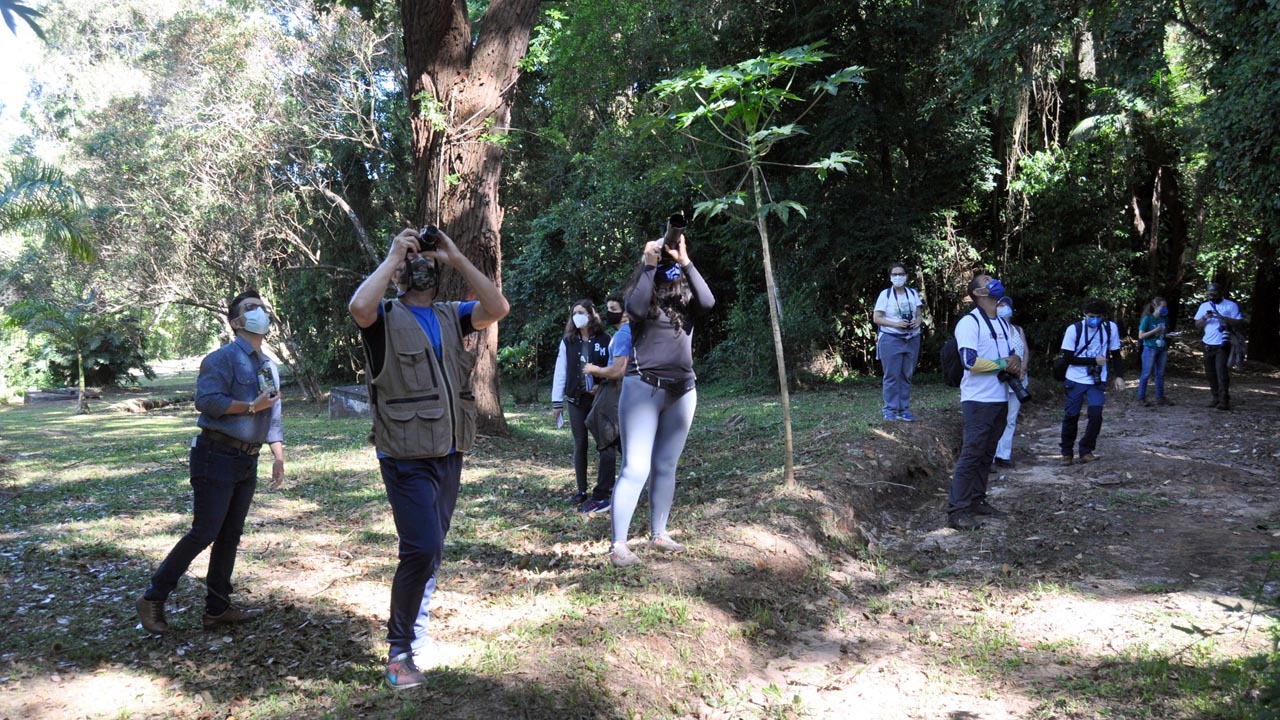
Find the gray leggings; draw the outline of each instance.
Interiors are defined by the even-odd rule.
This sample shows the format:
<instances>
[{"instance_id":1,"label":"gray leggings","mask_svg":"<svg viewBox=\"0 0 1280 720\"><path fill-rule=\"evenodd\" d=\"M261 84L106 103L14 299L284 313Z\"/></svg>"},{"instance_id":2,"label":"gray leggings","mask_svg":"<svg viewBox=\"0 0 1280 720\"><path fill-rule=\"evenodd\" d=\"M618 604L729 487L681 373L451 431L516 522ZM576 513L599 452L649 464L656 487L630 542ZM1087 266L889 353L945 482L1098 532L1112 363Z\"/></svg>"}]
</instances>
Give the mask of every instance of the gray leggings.
<instances>
[{"instance_id":1,"label":"gray leggings","mask_svg":"<svg viewBox=\"0 0 1280 720\"><path fill-rule=\"evenodd\" d=\"M696 388L680 395L652 386L635 376L624 377L619 405L620 428L624 459L620 475L613 493L611 516L613 546L625 545L628 531L641 492L650 478L651 536L665 535L671 508L674 500L676 467L686 441L696 407Z\"/></svg>"}]
</instances>

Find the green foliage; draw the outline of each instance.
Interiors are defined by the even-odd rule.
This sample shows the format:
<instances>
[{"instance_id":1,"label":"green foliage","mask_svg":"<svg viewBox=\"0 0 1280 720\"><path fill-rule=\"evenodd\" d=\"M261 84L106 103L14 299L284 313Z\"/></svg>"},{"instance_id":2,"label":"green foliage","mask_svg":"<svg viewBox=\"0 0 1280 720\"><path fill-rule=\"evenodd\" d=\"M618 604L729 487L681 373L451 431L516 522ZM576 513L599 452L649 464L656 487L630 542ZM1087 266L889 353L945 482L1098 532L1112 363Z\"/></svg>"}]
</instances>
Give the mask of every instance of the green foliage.
<instances>
[{"instance_id":1,"label":"green foliage","mask_svg":"<svg viewBox=\"0 0 1280 720\"><path fill-rule=\"evenodd\" d=\"M61 171L33 157L21 157L5 164L0 180L0 234L21 233L41 238L53 248L61 248L84 260L93 260L94 254L87 227L89 212L80 194Z\"/></svg>"},{"instance_id":2,"label":"green foliage","mask_svg":"<svg viewBox=\"0 0 1280 720\"><path fill-rule=\"evenodd\" d=\"M43 16L41 12L17 0L0 0L0 15L11 32L17 35L17 19L21 19L40 39L46 40L44 32L35 19Z\"/></svg>"},{"instance_id":3,"label":"green foliage","mask_svg":"<svg viewBox=\"0 0 1280 720\"><path fill-rule=\"evenodd\" d=\"M127 315L103 312L97 292L91 292L81 299L64 303L38 299L28 299L15 304L7 313L12 322L20 326L30 335L44 340L36 345L31 357L36 371L47 375L54 383L73 385L80 381L85 385L109 386L124 383L137 383L130 371L136 370L148 378L155 377L143 353L145 340L139 324Z\"/></svg>"}]
</instances>

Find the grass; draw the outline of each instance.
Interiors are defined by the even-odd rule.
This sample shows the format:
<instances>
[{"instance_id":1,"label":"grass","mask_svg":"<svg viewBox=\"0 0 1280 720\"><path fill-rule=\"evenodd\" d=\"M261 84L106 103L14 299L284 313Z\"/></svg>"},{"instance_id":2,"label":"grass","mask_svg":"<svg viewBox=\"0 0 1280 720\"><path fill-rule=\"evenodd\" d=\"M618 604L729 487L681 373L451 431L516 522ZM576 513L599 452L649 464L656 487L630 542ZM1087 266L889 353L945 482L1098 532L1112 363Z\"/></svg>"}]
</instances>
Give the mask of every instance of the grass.
<instances>
[{"instance_id":1,"label":"grass","mask_svg":"<svg viewBox=\"0 0 1280 720\"><path fill-rule=\"evenodd\" d=\"M435 672L417 694L394 694L381 681L385 613L397 541L363 420L327 420L322 409L286 397L287 483L279 492L260 484L236 568L238 599L272 608L259 623L212 636L198 630L204 557L198 558L170 601L172 634L156 639L137 630L132 605L155 566L190 523L185 451L196 419L188 404L136 416L110 410L110 395L85 417L65 406L0 407L0 453L13 457L0 490L0 638L0 689L47 687L52 673L76 679L104 674L133 694L103 708L104 715L200 717L220 707L243 719L418 717L426 710L452 717L661 718L693 714L706 705L728 717L799 718L813 715L798 689L771 682L744 685L744 679L804 632L857 633L864 623L891 623L898 613L928 612L941 619L958 598L989 612L1011 588L930 579L889 554L865 551L848 525L856 497L889 497L840 485L842 476L882 475L870 459L901 461L927 451L880 431L878 388L848 387L793 396L798 489L782 488L777 400L710 386L699 390L699 408L682 465L673 527L691 550L676 560L645 554L646 565L626 572L607 566L607 519L582 517L565 504L572 486L568 432L552 430L543 407L508 405L509 438L488 438L469 460L440 579L443 625L472 652L465 664ZM1234 689L1261 670L1224 657L1160 658L1151 654L1107 659L1139 670L1135 677L1105 672L1088 687L1062 684L1042 704L1102 712L1088 697L1157 699L1151 707L1192 708L1212 682ZM1079 649L1066 643L1027 647L1006 620L945 618L927 626L952 647L915 637L960 683L1010 677L1036 653L1075 660ZM953 407L953 390L924 384L914 403L923 415ZM1078 593L1046 579L1022 590L1034 598ZM834 581L840 562L859 562L872 581ZM190 378L163 377L153 392L163 395L190 385ZM1177 666L1187 683L1156 682L1158 673ZM639 533L648 511L642 503L632 530ZM768 550L770 542L802 554Z\"/></svg>"}]
</instances>

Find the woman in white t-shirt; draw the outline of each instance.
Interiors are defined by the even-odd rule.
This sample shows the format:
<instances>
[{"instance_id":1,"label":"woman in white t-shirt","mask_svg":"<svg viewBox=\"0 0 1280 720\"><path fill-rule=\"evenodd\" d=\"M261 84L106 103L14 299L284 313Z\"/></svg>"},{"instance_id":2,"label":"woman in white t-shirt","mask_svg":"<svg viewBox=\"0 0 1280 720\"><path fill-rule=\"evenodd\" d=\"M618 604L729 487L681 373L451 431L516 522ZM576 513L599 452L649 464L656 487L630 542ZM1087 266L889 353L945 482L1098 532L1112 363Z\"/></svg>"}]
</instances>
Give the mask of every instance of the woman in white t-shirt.
<instances>
[{"instance_id":1,"label":"woman in white t-shirt","mask_svg":"<svg viewBox=\"0 0 1280 720\"><path fill-rule=\"evenodd\" d=\"M1025 332L1021 327L1013 324L1011 320L1014 315L1012 296L1005 295L997 302L997 317L1009 323L1009 331L1008 338L1011 354L1016 355L1022 360L1020 378L1023 387L1027 387L1028 379L1027 369L1029 365L1028 356L1029 352ZM1006 385L1008 401L1008 409L1006 425L995 452L994 463L997 467L1010 468L1014 466L1012 459L1012 447L1021 403L1016 393Z\"/></svg>"},{"instance_id":2,"label":"woman in white t-shirt","mask_svg":"<svg viewBox=\"0 0 1280 720\"><path fill-rule=\"evenodd\" d=\"M914 290L906 287L907 275L905 266L900 262L890 265L889 277L892 286L880 292L875 305L873 321L878 327L877 356L884 368L882 413L885 420L900 420L910 422L915 419L910 411L910 401L912 378L919 357L921 342L921 320L919 310L922 304L919 294Z\"/></svg>"}]
</instances>

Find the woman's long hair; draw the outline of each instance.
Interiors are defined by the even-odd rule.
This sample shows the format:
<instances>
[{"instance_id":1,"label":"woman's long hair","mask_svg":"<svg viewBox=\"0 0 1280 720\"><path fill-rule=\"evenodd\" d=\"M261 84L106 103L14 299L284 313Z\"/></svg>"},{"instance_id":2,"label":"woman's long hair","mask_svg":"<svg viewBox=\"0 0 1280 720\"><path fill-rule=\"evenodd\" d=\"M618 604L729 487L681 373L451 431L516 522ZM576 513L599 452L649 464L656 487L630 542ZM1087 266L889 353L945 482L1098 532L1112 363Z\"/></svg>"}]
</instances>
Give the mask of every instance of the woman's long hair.
<instances>
[{"instance_id":1,"label":"woman's long hair","mask_svg":"<svg viewBox=\"0 0 1280 720\"><path fill-rule=\"evenodd\" d=\"M689 307L693 294L687 275L682 271L679 278L674 281L658 283L656 274L662 273L662 263L655 269L654 300L650 305L647 316L643 318L630 317L633 321L653 320L657 318L659 310L664 311L673 324L677 336L691 326ZM642 260L625 287L624 296L630 297L646 267Z\"/></svg>"},{"instance_id":2,"label":"woman's long hair","mask_svg":"<svg viewBox=\"0 0 1280 720\"><path fill-rule=\"evenodd\" d=\"M589 337L594 337L605 332L604 328L597 310L593 302L588 299L582 299L572 304L571 309L580 306L586 310L589 318L587 328ZM563 338L566 343L571 342L579 336L579 329L573 324L572 315L566 321Z\"/></svg>"}]
</instances>

